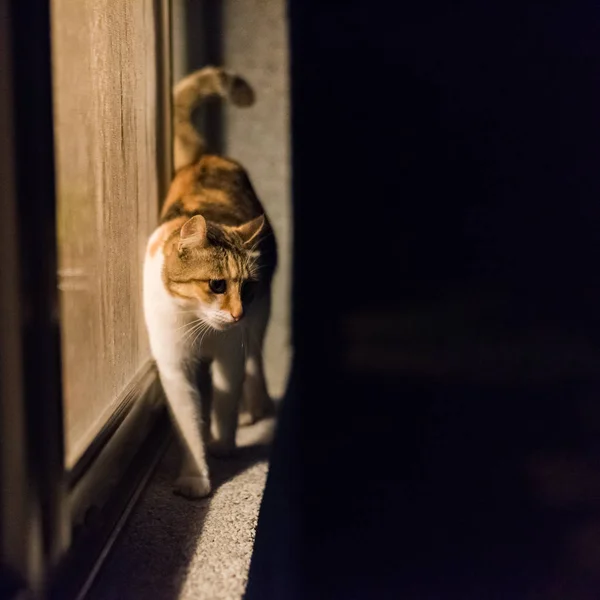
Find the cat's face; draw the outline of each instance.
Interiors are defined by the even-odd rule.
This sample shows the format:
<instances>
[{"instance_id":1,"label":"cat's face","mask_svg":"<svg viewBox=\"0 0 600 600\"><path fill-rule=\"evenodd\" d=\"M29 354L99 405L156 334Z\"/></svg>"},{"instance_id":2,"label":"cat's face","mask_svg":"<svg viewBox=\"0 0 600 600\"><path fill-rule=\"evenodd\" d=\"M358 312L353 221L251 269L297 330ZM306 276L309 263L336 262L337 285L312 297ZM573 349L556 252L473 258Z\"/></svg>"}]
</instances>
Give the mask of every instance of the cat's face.
<instances>
[{"instance_id":1,"label":"cat's face","mask_svg":"<svg viewBox=\"0 0 600 600\"><path fill-rule=\"evenodd\" d=\"M233 327L241 322L250 308L258 281L253 279L249 276L239 276L231 275L225 271L221 271L217 278L193 280L185 282L173 282L171 288L180 298L187 300L182 304L187 308L194 311L197 317L216 330L225 330Z\"/></svg>"},{"instance_id":2,"label":"cat's face","mask_svg":"<svg viewBox=\"0 0 600 600\"><path fill-rule=\"evenodd\" d=\"M236 228L208 226L203 217L198 214L184 224L178 236L165 247L165 262L163 277L167 291L181 300L186 309L191 310L208 325L217 330L227 330L242 321L252 302L260 282L260 253L254 248L264 226L264 218L260 217Z\"/></svg>"}]
</instances>

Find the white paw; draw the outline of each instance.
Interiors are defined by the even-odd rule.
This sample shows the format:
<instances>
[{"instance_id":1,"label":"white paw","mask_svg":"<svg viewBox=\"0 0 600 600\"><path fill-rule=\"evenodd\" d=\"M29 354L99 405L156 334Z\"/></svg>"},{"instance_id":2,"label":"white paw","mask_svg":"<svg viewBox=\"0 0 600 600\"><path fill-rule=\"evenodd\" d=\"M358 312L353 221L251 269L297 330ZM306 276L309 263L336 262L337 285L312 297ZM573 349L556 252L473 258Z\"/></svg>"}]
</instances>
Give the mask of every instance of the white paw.
<instances>
[{"instance_id":1,"label":"white paw","mask_svg":"<svg viewBox=\"0 0 600 600\"><path fill-rule=\"evenodd\" d=\"M174 491L175 493L190 499L196 499L205 497L209 495L211 491L210 479L206 476L196 475L183 475L177 479L174 485Z\"/></svg>"},{"instance_id":2,"label":"white paw","mask_svg":"<svg viewBox=\"0 0 600 600\"><path fill-rule=\"evenodd\" d=\"M208 450L213 457L220 458L226 458L230 457L234 454L235 450L235 443L224 442L223 440L218 440L212 439L208 444Z\"/></svg>"}]
</instances>

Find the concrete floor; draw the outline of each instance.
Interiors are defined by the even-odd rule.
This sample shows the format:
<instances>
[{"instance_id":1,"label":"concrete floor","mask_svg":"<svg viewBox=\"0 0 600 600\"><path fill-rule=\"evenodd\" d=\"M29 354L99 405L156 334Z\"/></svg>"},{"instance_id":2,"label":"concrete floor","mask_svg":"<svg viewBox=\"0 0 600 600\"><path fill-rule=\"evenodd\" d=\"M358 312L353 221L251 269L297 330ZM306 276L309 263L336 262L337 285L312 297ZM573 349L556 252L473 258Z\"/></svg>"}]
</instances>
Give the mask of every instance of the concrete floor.
<instances>
[{"instance_id":1,"label":"concrete floor","mask_svg":"<svg viewBox=\"0 0 600 600\"><path fill-rule=\"evenodd\" d=\"M211 497L200 501L190 501L174 495L171 486L177 473L179 449L176 444L172 445L159 466L102 569L89 596L90 600L136 600L143 599L176 600L239 600L244 593L254 540L254 534L268 468L268 446L273 435L274 421L268 420L240 430L238 437L239 454L230 460L212 460L211 469L214 491Z\"/></svg>"}]
</instances>

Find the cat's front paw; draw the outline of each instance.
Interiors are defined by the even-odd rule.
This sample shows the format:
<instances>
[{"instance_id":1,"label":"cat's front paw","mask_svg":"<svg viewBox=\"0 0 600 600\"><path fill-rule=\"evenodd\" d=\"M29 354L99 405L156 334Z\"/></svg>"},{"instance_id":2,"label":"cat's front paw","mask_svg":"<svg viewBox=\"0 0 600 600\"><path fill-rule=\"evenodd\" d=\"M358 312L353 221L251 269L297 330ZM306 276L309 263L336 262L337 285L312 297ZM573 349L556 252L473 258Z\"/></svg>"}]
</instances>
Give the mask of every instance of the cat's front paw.
<instances>
[{"instance_id":1,"label":"cat's front paw","mask_svg":"<svg viewBox=\"0 0 600 600\"><path fill-rule=\"evenodd\" d=\"M203 498L209 495L211 491L211 486L209 478L207 476L197 475L181 475L176 481L174 485L174 492L179 495L183 496L190 499L196 499Z\"/></svg>"}]
</instances>

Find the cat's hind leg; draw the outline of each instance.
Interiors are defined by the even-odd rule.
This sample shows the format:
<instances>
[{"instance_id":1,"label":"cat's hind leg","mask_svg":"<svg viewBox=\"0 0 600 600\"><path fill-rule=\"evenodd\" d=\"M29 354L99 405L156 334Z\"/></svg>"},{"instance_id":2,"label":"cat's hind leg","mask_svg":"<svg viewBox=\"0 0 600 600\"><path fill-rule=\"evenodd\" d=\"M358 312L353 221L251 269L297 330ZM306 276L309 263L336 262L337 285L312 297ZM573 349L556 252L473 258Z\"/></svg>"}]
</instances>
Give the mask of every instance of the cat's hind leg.
<instances>
[{"instance_id":1,"label":"cat's hind leg","mask_svg":"<svg viewBox=\"0 0 600 600\"><path fill-rule=\"evenodd\" d=\"M239 416L240 425L247 425L252 424L275 413L275 406L269 394L264 373L263 348L265 335L270 313L270 298L266 296L260 300L248 321L245 333L245 374L242 409Z\"/></svg>"}]
</instances>

